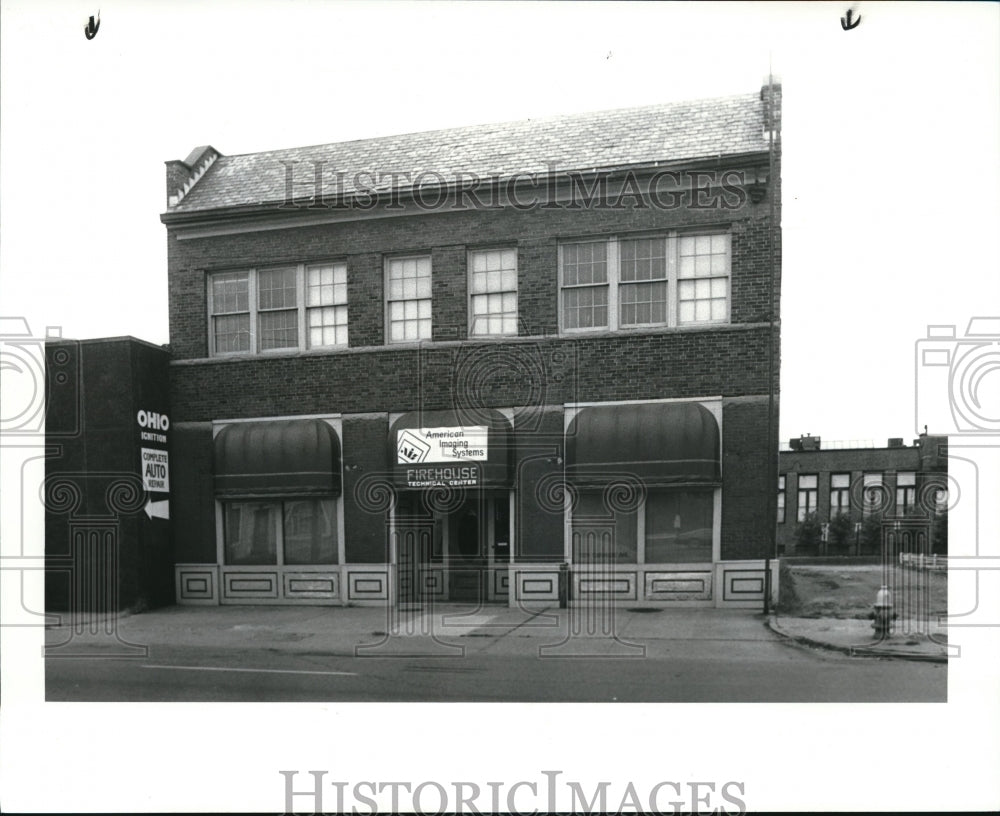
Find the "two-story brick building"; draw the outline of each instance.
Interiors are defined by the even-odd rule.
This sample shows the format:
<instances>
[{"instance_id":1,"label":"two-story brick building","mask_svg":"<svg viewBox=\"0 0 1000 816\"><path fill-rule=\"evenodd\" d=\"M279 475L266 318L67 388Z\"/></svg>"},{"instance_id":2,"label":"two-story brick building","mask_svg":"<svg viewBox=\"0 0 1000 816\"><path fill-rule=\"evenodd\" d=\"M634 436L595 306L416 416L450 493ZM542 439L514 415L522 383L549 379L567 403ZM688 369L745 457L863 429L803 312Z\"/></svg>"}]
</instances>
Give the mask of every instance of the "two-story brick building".
<instances>
[{"instance_id":1,"label":"two-story brick building","mask_svg":"<svg viewBox=\"0 0 1000 816\"><path fill-rule=\"evenodd\" d=\"M779 555L815 554L812 550L844 554L858 554L878 552L873 542L863 542L862 527L866 519L891 523L905 519L925 518L929 524L942 523L948 503L947 437L923 433L908 446L902 438L889 439L884 447L862 442L837 442L824 444L820 437L806 434L790 441L788 449L779 453L777 524L777 546ZM799 526L811 519L824 528L820 540L809 542L803 552ZM838 545L829 525L837 523L840 516L841 533L847 537ZM811 537L817 537L814 523Z\"/></svg>"},{"instance_id":2,"label":"two-story brick building","mask_svg":"<svg viewBox=\"0 0 1000 816\"><path fill-rule=\"evenodd\" d=\"M171 514L178 603L388 603L426 598L507 603L556 600L560 565L568 563L572 603L597 595L633 603L760 604L766 555L773 551L780 245L780 85L740 96L231 156L205 146L167 165L167 228L170 308Z\"/></svg>"}]
</instances>

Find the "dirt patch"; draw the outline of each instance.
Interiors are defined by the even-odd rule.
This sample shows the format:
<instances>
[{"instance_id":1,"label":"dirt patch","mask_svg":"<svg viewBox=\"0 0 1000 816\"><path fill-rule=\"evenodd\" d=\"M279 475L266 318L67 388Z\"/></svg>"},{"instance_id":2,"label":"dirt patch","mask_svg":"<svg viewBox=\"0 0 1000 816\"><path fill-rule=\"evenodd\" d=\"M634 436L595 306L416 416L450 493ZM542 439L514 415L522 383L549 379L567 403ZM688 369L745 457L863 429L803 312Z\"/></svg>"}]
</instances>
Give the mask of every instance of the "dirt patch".
<instances>
[{"instance_id":1,"label":"dirt patch","mask_svg":"<svg viewBox=\"0 0 1000 816\"><path fill-rule=\"evenodd\" d=\"M833 565L782 565L779 581L779 599L776 610L783 615L802 617L867 618L871 614L876 594L884 582L894 589L894 606L898 614L938 614L947 612L947 573L895 568L885 573L880 565L842 567Z\"/></svg>"}]
</instances>

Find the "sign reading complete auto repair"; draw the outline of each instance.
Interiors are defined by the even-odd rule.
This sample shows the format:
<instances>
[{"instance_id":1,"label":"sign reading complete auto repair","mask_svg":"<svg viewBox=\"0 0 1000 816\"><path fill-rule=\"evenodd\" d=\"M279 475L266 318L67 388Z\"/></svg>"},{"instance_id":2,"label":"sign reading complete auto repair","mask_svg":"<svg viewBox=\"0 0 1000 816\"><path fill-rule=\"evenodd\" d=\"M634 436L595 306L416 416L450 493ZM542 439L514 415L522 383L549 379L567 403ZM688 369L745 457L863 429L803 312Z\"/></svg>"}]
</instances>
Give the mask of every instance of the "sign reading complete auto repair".
<instances>
[{"instance_id":1,"label":"sign reading complete auto repair","mask_svg":"<svg viewBox=\"0 0 1000 816\"><path fill-rule=\"evenodd\" d=\"M168 441L169 419L166 414L141 409L137 414L136 419L139 429L140 443L140 472L145 490L150 494L163 493L168 495L154 501L152 494L148 497L145 510L150 519L155 518L169 519L169 476Z\"/></svg>"},{"instance_id":2,"label":"sign reading complete auto repair","mask_svg":"<svg viewBox=\"0 0 1000 816\"><path fill-rule=\"evenodd\" d=\"M488 426L465 426L461 427L418 428L401 429L396 433L397 464L406 466L406 482L409 487L427 487L439 485L456 486L474 486L480 483L480 467L474 463L488 461Z\"/></svg>"}]
</instances>

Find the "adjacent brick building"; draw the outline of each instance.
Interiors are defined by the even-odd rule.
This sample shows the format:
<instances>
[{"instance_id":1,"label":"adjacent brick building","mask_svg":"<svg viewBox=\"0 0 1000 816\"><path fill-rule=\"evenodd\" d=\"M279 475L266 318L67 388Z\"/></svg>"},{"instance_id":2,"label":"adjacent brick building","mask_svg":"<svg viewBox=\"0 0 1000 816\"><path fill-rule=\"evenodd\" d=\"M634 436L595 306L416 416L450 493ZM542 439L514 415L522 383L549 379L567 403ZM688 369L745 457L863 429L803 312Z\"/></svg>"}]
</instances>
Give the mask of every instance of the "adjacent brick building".
<instances>
[{"instance_id":1,"label":"adjacent brick building","mask_svg":"<svg viewBox=\"0 0 1000 816\"><path fill-rule=\"evenodd\" d=\"M902 438L889 439L884 447L853 443L833 443L824 448L820 437L806 435L790 440L790 450L780 452L779 459L777 525L777 546L779 554L813 554L817 552L864 554L866 549L862 527L866 519L871 518L879 523L925 518L930 525L941 519L947 508L948 494L947 469L947 437L923 434L907 446ZM816 541L809 542L800 533L800 526L809 519L825 527ZM836 524L839 515L847 538L837 543L829 525ZM871 555L879 551L869 540L866 551ZM940 550L940 539L928 543ZM877 529L868 535L877 538Z\"/></svg>"},{"instance_id":2,"label":"adjacent brick building","mask_svg":"<svg viewBox=\"0 0 1000 816\"><path fill-rule=\"evenodd\" d=\"M508 603L557 600L561 564L569 564L571 602L608 596L634 603L759 604L774 539L780 283L780 85L733 97L231 156L204 146L167 166L170 340L171 516L178 603L395 603L428 598Z\"/></svg>"}]
</instances>

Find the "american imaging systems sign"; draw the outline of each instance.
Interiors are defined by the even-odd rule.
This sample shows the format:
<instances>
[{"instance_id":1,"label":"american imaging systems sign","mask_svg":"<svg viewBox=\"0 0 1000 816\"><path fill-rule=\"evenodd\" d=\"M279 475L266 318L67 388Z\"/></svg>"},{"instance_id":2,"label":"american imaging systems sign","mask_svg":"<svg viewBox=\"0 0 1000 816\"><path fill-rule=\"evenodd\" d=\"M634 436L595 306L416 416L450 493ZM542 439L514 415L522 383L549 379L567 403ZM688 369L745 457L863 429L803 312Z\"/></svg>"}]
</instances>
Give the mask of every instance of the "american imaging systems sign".
<instances>
[{"instance_id":1,"label":"american imaging systems sign","mask_svg":"<svg viewBox=\"0 0 1000 816\"><path fill-rule=\"evenodd\" d=\"M428 487L442 485L454 487L463 486L475 486L480 483L481 469L477 463L488 461L488 426L466 426L460 427L419 428L402 429L397 432L397 465L406 466L406 482L409 487Z\"/></svg>"}]
</instances>

